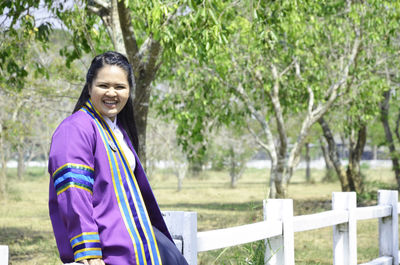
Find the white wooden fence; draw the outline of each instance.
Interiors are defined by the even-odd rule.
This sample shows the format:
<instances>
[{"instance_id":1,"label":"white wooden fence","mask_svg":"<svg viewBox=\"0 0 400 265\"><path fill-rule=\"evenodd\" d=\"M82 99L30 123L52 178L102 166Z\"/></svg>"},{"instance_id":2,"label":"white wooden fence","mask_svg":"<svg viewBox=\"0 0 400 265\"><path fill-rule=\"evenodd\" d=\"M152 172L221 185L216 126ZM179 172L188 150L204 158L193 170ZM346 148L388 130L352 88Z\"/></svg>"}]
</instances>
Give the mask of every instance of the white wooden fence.
<instances>
[{"instance_id":1,"label":"white wooden fence","mask_svg":"<svg viewBox=\"0 0 400 265\"><path fill-rule=\"evenodd\" d=\"M252 224L203 232L197 232L197 214L192 212L164 212L164 216L171 234L190 265L197 265L197 253L217 249L243 244L265 239L270 240L265 256L266 264L275 265L290 265L295 264L294 253L294 233L333 226L333 265L357 265L357 220L379 219L379 257L362 265L399 265L399 255L398 216L400 207L397 191L378 190L378 205L367 207L356 207L356 194L352 192L334 192L332 198L332 210L314 214L298 216L293 216L293 201L289 199L271 199L264 202L264 221ZM0 265L8 265L8 248L0 245Z\"/></svg>"},{"instance_id":2,"label":"white wooden fence","mask_svg":"<svg viewBox=\"0 0 400 265\"><path fill-rule=\"evenodd\" d=\"M298 216L293 216L293 201L289 199L270 199L264 203L264 217L265 221L248 225L197 233L197 252L206 251L233 246L269 238L269 242L265 256L266 264L287 265L295 264L294 257L294 233L333 226L333 265L357 265L357 220L379 219L379 257L362 265L386 265L399 264L398 225L399 204L397 191L378 190L378 205L374 206L356 208L356 194L352 192L334 192L332 198L332 210L314 214Z\"/></svg>"}]
</instances>

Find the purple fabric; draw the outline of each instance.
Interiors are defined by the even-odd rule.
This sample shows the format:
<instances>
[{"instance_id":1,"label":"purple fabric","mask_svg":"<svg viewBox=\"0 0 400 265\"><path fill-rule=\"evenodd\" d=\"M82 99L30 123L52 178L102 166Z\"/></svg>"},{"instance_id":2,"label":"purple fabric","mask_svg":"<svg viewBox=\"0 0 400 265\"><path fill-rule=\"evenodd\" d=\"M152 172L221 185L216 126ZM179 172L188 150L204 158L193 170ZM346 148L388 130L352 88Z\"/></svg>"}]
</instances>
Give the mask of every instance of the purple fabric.
<instances>
[{"instance_id":1,"label":"purple fabric","mask_svg":"<svg viewBox=\"0 0 400 265\"><path fill-rule=\"evenodd\" d=\"M75 261L70 239L84 233L99 233L100 241L103 259L107 265L135 265L135 255L134 246L125 226L116 198L111 176L109 163L104 144L94 121L88 114L78 111L64 120L59 126L53 135L49 158L49 170L50 176L59 168L67 163L87 166L94 169L93 195L85 189L73 186L62 192L57 196L53 178L50 177L49 195L49 211L57 244L62 262L66 263ZM143 169L125 131L121 130L136 159L136 165L135 174L152 224L172 241L154 196ZM74 247L75 251L91 246L88 242ZM57 176L63 173L58 171Z\"/></svg>"}]
</instances>

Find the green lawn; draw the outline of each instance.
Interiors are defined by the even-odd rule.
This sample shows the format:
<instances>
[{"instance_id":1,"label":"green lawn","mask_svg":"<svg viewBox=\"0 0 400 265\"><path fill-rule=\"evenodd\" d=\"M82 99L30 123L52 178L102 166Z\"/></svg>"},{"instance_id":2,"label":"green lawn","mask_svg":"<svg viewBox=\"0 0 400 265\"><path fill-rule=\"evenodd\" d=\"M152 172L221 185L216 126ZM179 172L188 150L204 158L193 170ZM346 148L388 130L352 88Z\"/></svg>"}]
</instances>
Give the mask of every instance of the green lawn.
<instances>
[{"instance_id":1,"label":"green lawn","mask_svg":"<svg viewBox=\"0 0 400 265\"><path fill-rule=\"evenodd\" d=\"M180 193L176 191L176 178L167 172L157 172L150 181L162 210L175 210L194 211L198 213L198 231L203 231L251 223L262 220L262 201L268 194L266 170L246 170L236 189L229 189L229 178L227 172L204 172L199 178L188 178L184 180L183 189ZM58 258L47 209L48 185L48 177L43 173L43 169L30 169L23 181L16 180L13 176L15 172L11 171L8 184L8 199L0 203L0 244L10 245L10 263L14 265L31 264L61 264ZM294 199L295 215L314 213L331 209L331 192L340 191L340 186L338 182L330 183L320 183L323 172L315 170L312 172L313 184L304 184L304 171L298 170L292 180L289 189L289 197ZM295 254L296 264L332 264L332 227L295 234ZM256 255L263 252L263 244L255 243L219 250L199 254L199 264L251 264L252 259L261 258ZM378 256L377 220L358 222L358 260L360 264ZM365 173L368 183L366 187L367 193L363 197L363 204L376 204L376 189L384 187L395 187L395 182L392 173L387 169L374 170L366 168Z\"/></svg>"}]
</instances>

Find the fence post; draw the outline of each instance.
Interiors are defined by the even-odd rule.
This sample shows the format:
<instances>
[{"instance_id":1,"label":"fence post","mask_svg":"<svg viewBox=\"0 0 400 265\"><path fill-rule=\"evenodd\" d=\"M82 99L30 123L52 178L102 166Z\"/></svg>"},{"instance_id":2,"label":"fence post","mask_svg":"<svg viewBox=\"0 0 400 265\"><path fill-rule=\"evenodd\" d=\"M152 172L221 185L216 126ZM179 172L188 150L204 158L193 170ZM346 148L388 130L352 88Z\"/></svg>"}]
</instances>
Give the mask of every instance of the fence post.
<instances>
[{"instance_id":1,"label":"fence post","mask_svg":"<svg viewBox=\"0 0 400 265\"><path fill-rule=\"evenodd\" d=\"M182 252L189 265L197 265L197 212L169 211L163 211L162 213L165 221L167 225L169 231L177 246Z\"/></svg>"},{"instance_id":2,"label":"fence post","mask_svg":"<svg viewBox=\"0 0 400 265\"><path fill-rule=\"evenodd\" d=\"M9 253L8 246L4 245L0 245L0 264L3 265L8 265L8 259Z\"/></svg>"},{"instance_id":3,"label":"fence post","mask_svg":"<svg viewBox=\"0 0 400 265\"><path fill-rule=\"evenodd\" d=\"M333 265L357 265L357 223L355 211L357 206L356 199L356 192L333 192L332 197L332 210L344 210L348 211L349 218L347 223L338 224L333 227Z\"/></svg>"},{"instance_id":4,"label":"fence post","mask_svg":"<svg viewBox=\"0 0 400 265\"><path fill-rule=\"evenodd\" d=\"M293 217L293 201L290 199L269 199L268 201L264 200L263 202L264 206L264 220L270 220L281 221L283 226L282 228L283 232L282 231L283 235L268 239L266 239L266 243L265 264L272 265L278 265L282 264L289 265L294 265L294 240Z\"/></svg>"},{"instance_id":5,"label":"fence post","mask_svg":"<svg viewBox=\"0 0 400 265\"><path fill-rule=\"evenodd\" d=\"M399 264L398 249L399 249L398 236L398 208L397 210L398 202L398 191L386 190L378 190L378 205L390 205L392 208L392 212L390 217L379 218L379 256L389 256L393 257L393 264Z\"/></svg>"}]
</instances>

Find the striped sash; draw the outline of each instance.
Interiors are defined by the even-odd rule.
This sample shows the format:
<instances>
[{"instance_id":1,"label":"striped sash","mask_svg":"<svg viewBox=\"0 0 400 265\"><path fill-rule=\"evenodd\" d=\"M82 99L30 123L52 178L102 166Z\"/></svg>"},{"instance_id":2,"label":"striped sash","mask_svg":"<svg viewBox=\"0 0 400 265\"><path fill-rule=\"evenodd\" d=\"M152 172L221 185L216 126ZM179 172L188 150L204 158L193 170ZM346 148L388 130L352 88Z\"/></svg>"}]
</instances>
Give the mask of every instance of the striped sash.
<instances>
[{"instance_id":1,"label":"striped sash","mask_svg":"<svg viewBox=\"0 0 400 265\"><path fill-rule=\"evenodd\" d=\"M136 256L131 258L136 259L136 264L145 265L160 265L162 264L158 248L153 230L139 186L119 143L117 139L108 125L103 119L101 115L94 107L90 99L80 110L85 112L93 118L99 131L106 150L111 172L114 190L123 221L130 236L135 252Z\"/></svg>"}]
</instances>

